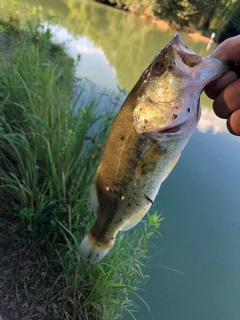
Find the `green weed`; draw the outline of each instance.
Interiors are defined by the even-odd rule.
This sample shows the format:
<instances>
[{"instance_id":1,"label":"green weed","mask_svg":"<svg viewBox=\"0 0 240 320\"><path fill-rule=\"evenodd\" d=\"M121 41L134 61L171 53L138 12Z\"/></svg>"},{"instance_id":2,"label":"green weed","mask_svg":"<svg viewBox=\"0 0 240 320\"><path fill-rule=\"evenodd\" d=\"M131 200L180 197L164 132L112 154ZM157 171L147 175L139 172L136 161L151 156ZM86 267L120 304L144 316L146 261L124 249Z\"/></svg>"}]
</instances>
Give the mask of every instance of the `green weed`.
<instances>
[{"instance_id":1,"label":"green weed","mask_svg":"<svg viewBox=\"0 0 240 320\"><path fill-rule=\"evenodd\" d=\"M50 30L43 31L40 24L28 23L24 29L9 27L7 23L2 24L1 32L2 42L0 49L4 51L0 63L0 187L1 209L4 213L0 222L0 226L6 225L4 244L8 244L5 257L14 248L19 256L17 264L18 275L13 277L14 269L5 274L5 283L9 283L27 301L24 305L30 316L39 312L38 319L121 319L126 312L134 318L135 304L128 299L131 292L138 296L137 290L147 279L142 270L149 264L148 250L151 245L150 239L158 234L158 229L161 219L157 214L150 216L131 232L120 233L114 247L102 262L92 266L79 258L76 250L86 231L93 222L93 218L86 209L88 188L100 159L105 139L115 111L101 115L97 111L99 100L94 97L79 107L77 103L83 93L84 87L79 89L78 97L73 97L74 75L74 62L64 54L63 47L52 44Z\"/></svg>"}]
</instances>

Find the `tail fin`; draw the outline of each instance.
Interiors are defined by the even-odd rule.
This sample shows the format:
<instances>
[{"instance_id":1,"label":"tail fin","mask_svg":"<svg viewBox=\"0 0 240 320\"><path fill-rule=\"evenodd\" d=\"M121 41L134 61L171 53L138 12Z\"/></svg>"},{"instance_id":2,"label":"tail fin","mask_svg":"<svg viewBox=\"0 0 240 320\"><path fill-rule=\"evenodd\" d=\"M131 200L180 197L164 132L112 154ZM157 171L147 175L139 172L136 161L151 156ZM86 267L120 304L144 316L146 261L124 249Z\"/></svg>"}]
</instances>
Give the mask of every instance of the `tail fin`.
<instances>
[{"instance_id":1,"label":"tail fin","mask_svg":"<svg viewBox=\"0 0 240 320\"><path fill-rule=\"evenodd\" d=\"M113 246L114 244L114 238L109 241L106 243L101 243L99 242L88 232L81 243L79 248L78 251L81 257L85 260L87 260L94 264L98 262L103 259L103 258L109 251Z\"/></svg>"}]
</instances>

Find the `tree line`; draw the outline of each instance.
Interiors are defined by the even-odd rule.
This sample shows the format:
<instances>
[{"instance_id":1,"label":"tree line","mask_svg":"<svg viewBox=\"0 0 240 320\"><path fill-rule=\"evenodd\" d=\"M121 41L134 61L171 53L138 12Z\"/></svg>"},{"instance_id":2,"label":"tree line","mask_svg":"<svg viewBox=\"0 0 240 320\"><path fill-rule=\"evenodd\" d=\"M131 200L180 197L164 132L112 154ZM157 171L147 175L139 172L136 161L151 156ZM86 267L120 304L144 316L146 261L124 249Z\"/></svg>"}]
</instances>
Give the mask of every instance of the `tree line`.
<instances>
[{"instance_id":1,"label":"tree line","mask_svg":"<svg viewBox=\"0 0 240 320\"><path fill-rule=\"evenodd\" d=\"M176 0L96 0L96 1L114 6L118 8L136 13L169 21L173 25L177 26L184 30L191 30L195 29L202 30L207 33L215 31L218 37L216 41L220 42L229 37L240 33L240 0L184 0L180 1Z\"/></svg>"}]
</instances>

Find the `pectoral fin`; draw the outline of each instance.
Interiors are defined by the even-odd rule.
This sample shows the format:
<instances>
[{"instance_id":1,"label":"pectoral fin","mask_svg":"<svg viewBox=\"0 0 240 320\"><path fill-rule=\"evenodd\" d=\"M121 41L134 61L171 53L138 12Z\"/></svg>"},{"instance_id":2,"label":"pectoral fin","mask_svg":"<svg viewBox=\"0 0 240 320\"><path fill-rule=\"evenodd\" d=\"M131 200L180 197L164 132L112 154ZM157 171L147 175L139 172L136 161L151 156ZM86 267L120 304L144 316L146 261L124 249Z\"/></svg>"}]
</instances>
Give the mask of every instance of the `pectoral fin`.
<instances>
[{"instance_id":1,"label":"pectoral fin","mask_svg":"<svg viewBox=\"0 0 240 320\"><path fill-rule=\"evenodd\" d=\"M161 157L168 151L164 150L161 150L159 147L158 143L154 143L147 151L143 156L141 160L140 160L135 172L135 174L136 178L145 177L146 175L153 174L156 169L156 168L161 160Z\"/></svg>"}]
</instances>

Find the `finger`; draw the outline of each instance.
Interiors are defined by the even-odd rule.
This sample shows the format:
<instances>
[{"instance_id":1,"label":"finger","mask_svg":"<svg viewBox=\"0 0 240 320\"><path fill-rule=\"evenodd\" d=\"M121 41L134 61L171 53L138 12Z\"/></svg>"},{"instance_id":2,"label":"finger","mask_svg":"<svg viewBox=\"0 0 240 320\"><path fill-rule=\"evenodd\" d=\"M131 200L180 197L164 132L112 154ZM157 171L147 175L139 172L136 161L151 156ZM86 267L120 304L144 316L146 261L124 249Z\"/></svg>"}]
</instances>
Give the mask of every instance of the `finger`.
<instances>
[{"instance_id":1,"label":"finger","mask_svg":"<svg viewBox=\"0 0 240 320\"><path fill-rule=\"evenodd\" d=\"M233 71L229 71L217 79L208 84L205 89L205 92L209 98L214 99L219 95L221 91L227 87L229 85L238 79L238 78L237 74Z\"/></svg>"},{"instance_id":2,"label":"finger","mask_svg":"<svg viewBox=\"0 0 240 320\"><path fill-rule=\"evenodd\" d=\"M238 109L230 115L230 116L227 120L227 127L230 133L240 136L240 109Z\"/></svg>"},{"instance_id":3,"label":"finger","mask_svg":"<svg viewBox=\"0 0 240 320\"><path fill-rule=\"evenodd\" d=\"M240 53L239 49L240 45L240 37L239 35L231 38L229 38L220 44L211 55L212 56L220 59L224 59L229 60L235 62L240 62Z\"/></svg>"},{"instance_id":4,"label":"finger","mask_svg":"<svg viewBox=\"0 0 240 320\"><path fill-rule=\"evenodd\" d=\"M238 109L240 108L240 78L225 88L214 101L213 104L213 109L217 116L221 118L227 119L230 115L232 113Z\"/></svg>"}]
</instances>

